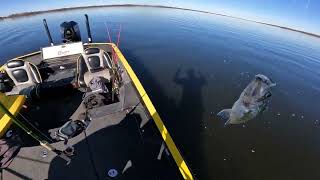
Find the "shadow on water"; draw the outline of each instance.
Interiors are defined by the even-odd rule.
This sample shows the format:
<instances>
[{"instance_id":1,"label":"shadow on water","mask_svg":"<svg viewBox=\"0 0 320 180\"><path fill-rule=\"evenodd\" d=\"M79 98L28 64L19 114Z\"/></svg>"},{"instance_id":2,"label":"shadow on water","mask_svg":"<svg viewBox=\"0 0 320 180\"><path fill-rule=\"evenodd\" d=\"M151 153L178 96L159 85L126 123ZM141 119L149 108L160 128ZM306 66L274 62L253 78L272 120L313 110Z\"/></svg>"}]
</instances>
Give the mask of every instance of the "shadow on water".
<instances>
[{"instance_id":1,"label":"shadow on water","mask_svg":"<svg viewBox=\"0 0 320 180\"><path fill-rule=\"evenodd\" d=\"M207 83L205 77L199 72L196 73L194 69L189 69L186 71L186 75L185 77L181 77L181 71L179 68L178 70L175 74L173 81L182 88L182 94L181 99L178 104L177 107L177 112L179 116L181 116L185 122L189 122L185 125L189 125L188 129L199 128L200 128L199 124L202 119L202 114L204 107L203 108L202 95L202 89ZM196 129L197 133L201 129Z\"/></svg>"},{"instance_id":2,"label":"shadow on water","mask_svg":"<svg viewBox=\"0 0 320 180\"><path fill-rule=\"evenodd\" d=\"M201 163L205 162L205 155L202 149L203 143L201 133L202 133L201 122L203 118L202 115L204 110L202 98L202 89L207 83L206 79L201 72L197 72L193 69L188 69L185 74L185 76L182 76L181 69L178 69L174 76L173 81L182 89L182 93L181 97L176 106L175 114L174 112L173 116L175 117L176 122L174 130L178 129L177 136L179 137L178 142L184 144L184 151L187 157L192 157L189 162L193 164L195 173L200 180L204 177L207 177L203 171L205 165Z\"/></svg>"},{"instance_id":3,"label":"shadow on water","mask_svg":"<svg viewBox=\"0 0 320 180\"><path fill-rule=\"evenodd\" d=\"M181 98L177 104L176 100L166 95L164 89L153 76L152 72L146 68L146 66L141 62L139 57L136 56L128 50L123 50L124 54L127 59L142 83L170 133L173 137L174 141L181 152L194 175L199 179L203 179L204 177L208 177L205 170L205 156L202 151L203 142L201 136L201 123L203 110L202 93L202 89L207 83L205 76L194 69L188 69L186 72L186 76L182 76L182 73L180 69L176 72L172 81L182 88L182 93Z\"/></svg>"}]
</instances>

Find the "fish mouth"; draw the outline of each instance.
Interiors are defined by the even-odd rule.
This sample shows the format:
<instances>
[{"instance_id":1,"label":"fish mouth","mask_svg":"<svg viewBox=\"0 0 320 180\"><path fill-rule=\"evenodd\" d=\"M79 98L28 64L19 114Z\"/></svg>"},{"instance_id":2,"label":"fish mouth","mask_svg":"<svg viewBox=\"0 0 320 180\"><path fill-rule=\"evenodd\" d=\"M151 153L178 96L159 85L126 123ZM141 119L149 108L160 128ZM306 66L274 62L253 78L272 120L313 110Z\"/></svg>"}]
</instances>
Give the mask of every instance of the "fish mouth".
<instances>
[{"instance_id":1,"label":"fish mouth","mask_svg":"<svg viewBox=\"0 0 320 180\"><path fill-rule=\"evenodd\" d=\"M276 83L270 78L269 78L266 76L262 74L259 74L255 75L255 78L260 81L261 81L266 84L270 87L272 87L276 86Z\"/></svg>"},{"instance_id":2,"label":"fish mouth","mask_svg":"<svg viewBox=\"0 0 320 180\"><path fill-rule=\"evenodd\" d=\"M276 84L270 77L269 80L269 85L268 83L269 87L273 87L277 85Z\"/></svg>"}]
</instances>

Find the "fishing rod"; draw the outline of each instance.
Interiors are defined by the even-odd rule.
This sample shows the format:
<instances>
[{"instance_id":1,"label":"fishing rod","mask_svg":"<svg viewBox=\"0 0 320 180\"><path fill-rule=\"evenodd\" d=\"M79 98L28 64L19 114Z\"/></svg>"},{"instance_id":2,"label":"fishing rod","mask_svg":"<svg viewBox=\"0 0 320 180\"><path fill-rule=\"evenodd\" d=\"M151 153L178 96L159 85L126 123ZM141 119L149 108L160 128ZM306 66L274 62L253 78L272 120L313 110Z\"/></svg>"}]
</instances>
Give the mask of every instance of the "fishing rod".
<instances>
[{"instance_id":1,"label":"fishing rod","mask_svg":"<svg viewBox=\"0 0 320 180\"><path fill-rule=\"evenodd\" d=\"M92 43L92 37L89 23L88 15L86 14L85 13L86 25L87 30L88 38L89 43Z\"/></svg>"},{"instance_id":2,"label":"fishing rod","mask_svg":"<svg viewBox=\"0 0 320 180\"><path fill-rule=\"evenodd\" d=\"M114 47L112 47L112 54L111 58L108 54L108 58L109 56L113 62L112 65L112 75L113 73L112 80L112 102L114 99L114 95L115 91L119 92L119 85L122 81L122 78L120 74L119 73L120 67L119 69L117 57ZM105 22L105 26L107 31L107 34L109 39L109 43L113 43L112 40L111 34L109 28L107 24L107 22ZM116 46L118 47L120 41L121 31L122 27L120 23L117 39L117 42ZM117 82L118 86L115 86L117 80L118 84Z\"/></svg>"},{"instance_id":3,"label":"fishing rod","mask_svg":"<svg viewBox=\"0 0 320 180\"><path fill-rule=\"evenodd\" d=\"M0 101L0 108L4 113L10 117L14 124L15 124L28 134L34 139L38 141L42 147L46 148L46 149L55 153L61 158L65 160L67 162L67 166L71 161L71 160L65 153L65 152L58 150L55 148L50 144L47 141L43 140L36 134L24 124L13 115Z\"/></svg>"},{"instance_id":4,"label":"fishing rod","mask_svg":"<svg viewBox=\"0 0 320 180\"><path fill-rule=\"evenodd\" d=\"M51 34L48 27L46 19L43 19L43 23L48 37L50 45L53 46L54 45Z\"/></svg>"}]
</instances>

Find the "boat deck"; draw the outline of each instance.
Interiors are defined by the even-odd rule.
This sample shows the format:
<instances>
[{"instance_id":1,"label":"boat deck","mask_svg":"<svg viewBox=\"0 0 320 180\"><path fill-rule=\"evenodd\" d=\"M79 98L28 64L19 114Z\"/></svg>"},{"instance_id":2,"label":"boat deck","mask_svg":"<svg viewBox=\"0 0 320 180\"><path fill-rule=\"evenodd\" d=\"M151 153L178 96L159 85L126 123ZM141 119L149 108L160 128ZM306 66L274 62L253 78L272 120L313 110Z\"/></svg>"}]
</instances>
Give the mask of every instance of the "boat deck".
<instances>
[{"instance_id":1,"label":"boat deck","mask_svg":"<svg viewBox=\"0 0 320 180\"><path fill-rule=\"evenodd\" d=\"M92 120L86 131L69 140L69 145L73 145L75 149L75 155L71 157L72 161L69 165L54 153L47 150L35 142L28 135L23 135L24 145L9 167L2 171L2 179L14 180L17 179L92 179L145 179L149 180L158 179L183 179L175 160L166 145L155 123L149 113L133 82L126 71L123 71L122 75L124 83L120 90L119 102L93 109L88 112L91 116ZM73 86L66 86L69 88L56 89L47 96L32 102L22 115L26 118L30 120L44 132L49 134L51 130L60 126L69 119L73 119L84 110L81 104L83 93L77 90L70 88ZM70 84L74 81L74 73L76 70L76 56L61 60L57 59L57 63L41 61L41 55L36 53L34 55L22 58L37 65L42 73L51 70L51 74L46 77L44 82L55 82ZM51 144L56 148L61 150L66 149L62 141ZM108 171L114 169L119 173L116 177L109 177ZM108 52L111 52L111 47L103 45L92 45L103 49ZM64 61L64 68L56 65ZM123 63L119 65L123 68Z\"/></svg>"}]
</instances>

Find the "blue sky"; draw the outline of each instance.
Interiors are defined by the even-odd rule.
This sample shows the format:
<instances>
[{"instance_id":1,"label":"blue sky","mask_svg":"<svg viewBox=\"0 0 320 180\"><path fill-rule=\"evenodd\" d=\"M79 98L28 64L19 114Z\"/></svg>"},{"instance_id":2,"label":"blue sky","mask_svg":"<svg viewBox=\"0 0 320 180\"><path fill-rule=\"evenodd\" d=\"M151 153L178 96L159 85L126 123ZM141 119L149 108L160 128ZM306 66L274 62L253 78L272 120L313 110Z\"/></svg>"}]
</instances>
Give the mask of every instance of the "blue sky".
<instances>
[{"instance_id":1,"label":"blue sky","mask_svg":"<svg viewBox=\"0 0 320 180\"><path fill-rule=\"evenodd\" d=\"M176 6L207 11L220 13L243 18L291 27L297 29L320 34L320 0L164 0L160 1L152 0L80 0L1 0L0 9L0 16L5 16L10 14L29 11L44 10L56 8L67 7L91 5L110 4L124 4L128 3L133 4L142 4L159 5Z\"/></svg>"}]
</instances>

